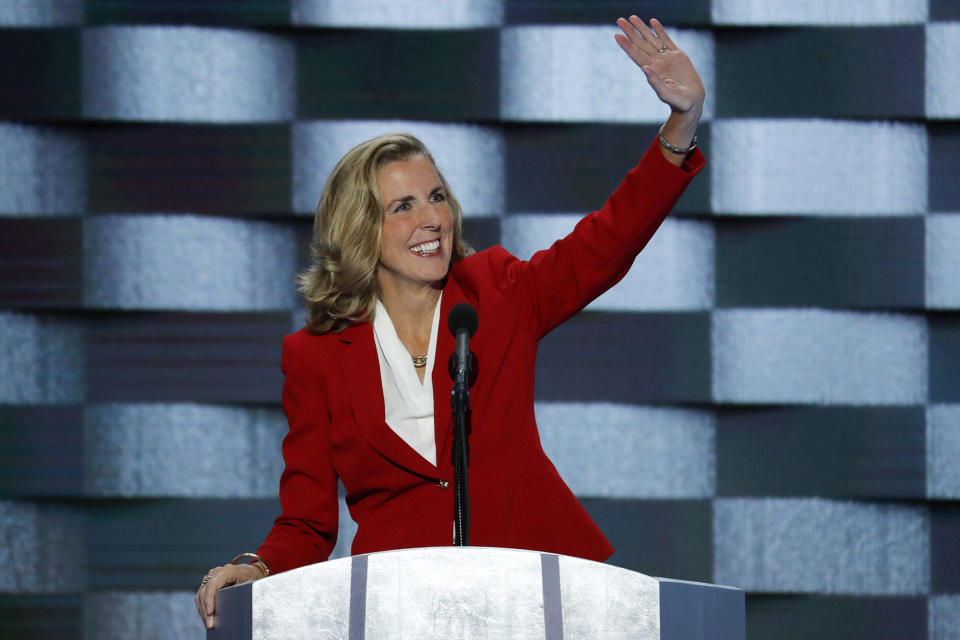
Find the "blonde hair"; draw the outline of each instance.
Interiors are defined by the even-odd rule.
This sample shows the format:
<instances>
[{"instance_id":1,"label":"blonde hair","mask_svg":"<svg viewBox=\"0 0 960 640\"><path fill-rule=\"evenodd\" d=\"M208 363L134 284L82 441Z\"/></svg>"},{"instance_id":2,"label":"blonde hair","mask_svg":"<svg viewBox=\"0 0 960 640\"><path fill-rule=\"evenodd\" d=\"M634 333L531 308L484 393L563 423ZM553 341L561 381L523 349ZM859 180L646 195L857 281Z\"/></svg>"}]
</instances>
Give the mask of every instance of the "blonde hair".
<instances>
[{"instance_id":1,"label":"blonde hair","mask_svg":"<svg viewBox=\"0 0 960 640\"><path fill-rule=\"evenodd\" d=\"M307 327L311 333L339 332L354 323L372 320L378 292L377 269L380 257L383 208L377 182L377 173L384 165L418 155L426 157L436 166L435 162L423 143L409 134L390 133L357 145L343 156L332 171L324 188L314 219L314 230L311 245L312 265L298 277L299 289L308 304ZM455 262L473 253L473 249L462 241L462 211L441 172L437 169L451 209L453 228L453 244L451 261Z\"/></svg>"}]
</instances>

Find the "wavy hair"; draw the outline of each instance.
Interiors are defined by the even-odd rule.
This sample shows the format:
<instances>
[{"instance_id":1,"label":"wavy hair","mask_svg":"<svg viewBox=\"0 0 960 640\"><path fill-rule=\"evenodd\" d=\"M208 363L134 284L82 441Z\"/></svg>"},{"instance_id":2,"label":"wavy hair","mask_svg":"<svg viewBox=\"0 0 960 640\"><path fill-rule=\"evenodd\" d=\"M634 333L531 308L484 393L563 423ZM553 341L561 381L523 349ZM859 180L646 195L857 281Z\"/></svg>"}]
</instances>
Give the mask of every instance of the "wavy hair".
<instances>
[{"instance_id":1,"label":"wavy hair","mask_svg":"<svg viewBox=\"0 0 960 640\"><path fill-rule=\"evenodd\" d=\"M307 303L307 327L310 332L318 334L341 331L354 323L372 320L378 293L377 269L380 257L382 220L384 214L377 181L377 173L384 165L419 155L428 158L436 168L436 163L424 144L412 135L391 132L355 146L341 158L327 180L315 216L311 247L312 265L298 276L299 288ZM436 169L446 192L452 215L453 244L451 262L456 262L475 251L462 240L462 211L441 172Z\"/></svg>"}]
</instances>

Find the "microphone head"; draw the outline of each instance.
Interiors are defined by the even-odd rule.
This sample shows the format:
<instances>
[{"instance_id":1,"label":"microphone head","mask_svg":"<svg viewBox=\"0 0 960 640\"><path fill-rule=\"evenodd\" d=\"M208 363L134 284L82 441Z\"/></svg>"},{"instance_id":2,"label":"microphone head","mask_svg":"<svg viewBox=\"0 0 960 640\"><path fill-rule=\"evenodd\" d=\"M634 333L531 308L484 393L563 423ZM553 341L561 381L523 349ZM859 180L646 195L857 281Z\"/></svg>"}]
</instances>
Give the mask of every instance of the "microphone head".
<instances>
[{"instance_id":1,"label":"microphone head","mask_svg":"<svg viewBox=\"0 0 960 640\"><path fill-rule=\"evenodd\" d=\"M478 327L478 315L474 307L471 304L463 302L454 306L448 317L448 325L451 332L455 337L460 330L466 330L471 338L474 335Z\"/></svg>"}]
</instances>

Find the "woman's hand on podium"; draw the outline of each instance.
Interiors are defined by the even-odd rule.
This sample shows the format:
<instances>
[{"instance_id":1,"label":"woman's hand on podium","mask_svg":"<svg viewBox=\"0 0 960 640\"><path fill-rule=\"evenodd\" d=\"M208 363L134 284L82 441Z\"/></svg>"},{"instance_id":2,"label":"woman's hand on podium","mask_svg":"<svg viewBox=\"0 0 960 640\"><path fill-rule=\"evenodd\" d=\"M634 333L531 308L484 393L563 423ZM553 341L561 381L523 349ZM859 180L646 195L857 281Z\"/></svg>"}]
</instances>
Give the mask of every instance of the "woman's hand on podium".
<instances>
[{"instance_id":1,"label":"woman's hand on podium","mask_svg":"<svg viewBox=\"0 0 960 640\"><path fill-rule=\"evenodd\" d=\"M215 597L218 590L225 587L253 581L266 576L263 570L255 564L241 564L235 565L231 564L213 568L205 575L195 596L195 601L198 612L203 620L205 627L209 629L215 627Z\"/></svg>"}]
</instances>

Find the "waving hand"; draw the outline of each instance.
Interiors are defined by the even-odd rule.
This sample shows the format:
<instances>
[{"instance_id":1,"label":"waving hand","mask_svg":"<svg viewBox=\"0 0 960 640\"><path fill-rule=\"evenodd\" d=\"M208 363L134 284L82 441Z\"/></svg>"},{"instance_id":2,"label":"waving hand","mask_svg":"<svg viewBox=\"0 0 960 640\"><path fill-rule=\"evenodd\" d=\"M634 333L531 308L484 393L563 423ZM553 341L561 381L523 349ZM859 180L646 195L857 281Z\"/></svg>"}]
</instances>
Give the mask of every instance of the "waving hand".
<instances>
[{"instance_id":1,"label":"waving hand","mask_svg":"<svg viewBox=\"0 0 960 640\"><path fill-rule=\"evenodd\" d=\"M649 83L661 100L670 106L674 112L686 113L692 110L701 111L705 92L699 75L686 54L676 46L658 19L651 19L649 28L640 18L634 15L628 19L621 18L616 22L623 32L615 36L618 43L627 54L644 72Z\"/></svg>"},{"instance_id":2,"label":"waving hand","mask_svg":"<svg viewBox=\"0 0 960 640\"><path fill-rule=\"evenodd\" d=\"M705 90L699 75L687 55L677 47L660 22L654 18L649 21L649 26L633 14L629 19L619 18L617 24L623 33L614 36L620 46L645 74L648 82L662 102L670 106L672 114L661 130L661 142L668 141L678 147L685 148L691 144L702 113L705 96ZM663 148L664 155L673 163L679 165L683 163L683 157Z\"/></svg>"}]
</instances>

